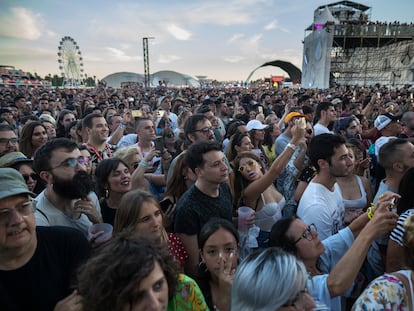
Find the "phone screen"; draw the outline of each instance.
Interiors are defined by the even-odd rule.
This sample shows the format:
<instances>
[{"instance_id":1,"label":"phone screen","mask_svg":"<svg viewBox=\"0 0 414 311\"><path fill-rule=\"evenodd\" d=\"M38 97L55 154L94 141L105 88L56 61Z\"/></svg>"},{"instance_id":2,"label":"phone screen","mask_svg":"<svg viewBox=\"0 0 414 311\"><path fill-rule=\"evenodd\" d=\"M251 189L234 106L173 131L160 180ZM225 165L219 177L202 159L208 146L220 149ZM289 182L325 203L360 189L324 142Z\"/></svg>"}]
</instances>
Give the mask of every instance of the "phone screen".
<instances>
[{"instance_id":1,"label":"phone screen","mask_svg":"<svg viewBox=\"0 0 414 311\"><path fill-rule=\"evenodd\" d=\"M161 153L164 149L164 143L162 137L156 137L154 141L155 149L160 151Z\"/></svg>"}]
</instances>

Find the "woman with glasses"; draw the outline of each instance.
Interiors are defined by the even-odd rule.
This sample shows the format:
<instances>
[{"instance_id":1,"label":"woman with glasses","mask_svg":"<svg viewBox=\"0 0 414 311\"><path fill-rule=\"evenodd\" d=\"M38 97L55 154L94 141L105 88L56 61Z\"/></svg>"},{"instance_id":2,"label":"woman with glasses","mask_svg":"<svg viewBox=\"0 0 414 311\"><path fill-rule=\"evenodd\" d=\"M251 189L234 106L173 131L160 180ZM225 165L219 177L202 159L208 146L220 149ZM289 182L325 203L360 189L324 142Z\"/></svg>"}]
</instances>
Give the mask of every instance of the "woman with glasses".
<instances>
[{"instance_id":1,"label":"woman with glasses","mask_svg":"<svg viewBox=\"0 0 414 311\"><path fill-rule=\"evenodd\" d=\"M278 248L271 247L261 252L254 253L245 258L238 268L233 283L231 302L232 310L245 311L255 310L270 311L286 311L303 310L307 311L314 310L315 303L307 290L307 283L308 277L306 269L303 263L292 255Z\"/></svg>"},{"instance_id":2,"label":"woman with glasses","mask_svg":"<svg viewBox=\"0 0 414 311\"><path fill-rule=\"evenodd\" d=\"M361 268L372 242L378 237L392 230L396 226L397 215L390 210L391 199L399 195L387 191L382 198L378 200L378 204L360 216L349 225L335 234L322 241L318 237L317 229L313 224L307 225L302 220L295 218L284 218L274 224L271 231L269 246L280 247L303 261L312 279L312 288L308 288L313 297L319 302L334 310L341 310L341 296L350 296L354 282Z\"/></svg>"},{"instance_id":3,"label":"woman with glasses","mask_svg":"<svg viewBox=\"0 0 414 311\"><path fill-rule=\"evenodd\" d=\"M259 227L260 231L258 239L259 247L267 247L270 230L273 224L282 217L282 211L285 204L285 200L283 196L276 188L273 183L275 179L284 169L295 151L295 147L304 136L304 129L299 126L294 126L292 139L290 143L290 147L286 148L273 163L266 173L262 162L257 155L251 152L243 152L238 155L234 161L234 208L236 209L240 206L247 206L252 208L255 212L255 225Z\"/></svg>"},{"instance_id":4,"label":"woman with glasses","mask_svg":"<svg viewBox=\"0 0 414 311\"><path fill-rule=\"evenodd\" d=\"M105 159L98 164L95 174L97 179L98 186L101 199L100 203L103 222L113 225L114 223L116 212L120 205L120 202L124 194L130 191L132 187L131 182L131 175L127 164L118 158L112 158L110 159Z\"/></svg>"},{"instance_id":5,"label":"woman with glasses","mask_svg":"<svg viewBox=\"0 0 414 311\"><path fill-rule=\"evenodd\" d=\"M232 283L237 268L239 257L239 236L237 230L232 223L224 219L217 218L213 218L202 227L198 238L198 242L201 259L198 275L196 279L202 291L208 306L211 310L230 311Z\"/></svg>"}]
</instances>

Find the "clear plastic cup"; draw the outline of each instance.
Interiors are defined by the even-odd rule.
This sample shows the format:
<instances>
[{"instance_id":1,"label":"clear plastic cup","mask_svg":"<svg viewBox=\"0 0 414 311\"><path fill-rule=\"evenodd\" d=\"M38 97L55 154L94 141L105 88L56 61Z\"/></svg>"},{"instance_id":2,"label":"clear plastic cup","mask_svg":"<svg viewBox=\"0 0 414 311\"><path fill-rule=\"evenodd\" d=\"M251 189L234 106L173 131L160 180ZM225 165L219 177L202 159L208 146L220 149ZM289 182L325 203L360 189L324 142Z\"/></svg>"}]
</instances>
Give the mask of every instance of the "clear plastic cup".
<instances>
[{"instance_id":1,"label":"clear plastic cup","mask_svg":"<svg viewBox=\"0 0 414 311\"><path fill-rule=\"evenodd\" d=\"M242 233L247 233L249 228L246 221L254 212L254 210L249 207L245 206L242 206L238 208L238 230Z\"/></svg>"},{"instance_id":2,"label":"clear plastic cup","mask_svg":"<svg viewBox=\"0 0 414 311\"><path fill-rule=\"evenodd\" d=\"M95 239L94 242L98 244L107 241L112 237L113 227L111 224L107 223L97 223L89 227L88 232L88 240L90 241L94 239Z\"/></svg>"}]
</instances>

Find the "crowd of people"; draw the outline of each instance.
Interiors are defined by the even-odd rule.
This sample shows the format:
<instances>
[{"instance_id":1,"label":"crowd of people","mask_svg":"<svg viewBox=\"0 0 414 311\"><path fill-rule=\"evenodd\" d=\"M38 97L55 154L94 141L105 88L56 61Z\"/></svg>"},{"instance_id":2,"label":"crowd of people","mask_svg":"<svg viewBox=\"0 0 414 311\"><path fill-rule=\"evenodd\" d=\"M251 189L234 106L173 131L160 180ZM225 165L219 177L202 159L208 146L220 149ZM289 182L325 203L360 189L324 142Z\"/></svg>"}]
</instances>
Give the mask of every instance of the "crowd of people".
<instances>
[{"instance_id":1,"label":"crowd of people","mask_svg":"<svg viewBox=\"0 0 414 311\"><path fill-rule=\"evenodd\" d=\"M80 89L0 88L0 289L0 309L9 310L300 310L412 310L414 304L412 283L414 263L414 196L412 192L414 165L414 104L412 88L392 89L384 87L337 87L325 90L277 89L268 87L221 89L175 89L161 85L152 89L128 86L116 89L99 84L96 88ZM29 294L22 300L21 292Z\"/></svg>"}]
</instances>

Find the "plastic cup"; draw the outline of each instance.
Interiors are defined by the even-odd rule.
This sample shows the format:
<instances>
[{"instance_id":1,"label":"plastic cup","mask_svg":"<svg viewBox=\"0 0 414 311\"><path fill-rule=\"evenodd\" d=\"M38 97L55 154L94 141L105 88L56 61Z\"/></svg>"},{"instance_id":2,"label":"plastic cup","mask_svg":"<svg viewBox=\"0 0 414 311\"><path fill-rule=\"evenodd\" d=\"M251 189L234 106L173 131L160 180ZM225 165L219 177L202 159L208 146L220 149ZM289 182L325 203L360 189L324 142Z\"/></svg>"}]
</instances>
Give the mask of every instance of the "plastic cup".
<instances>
[{"instance_id":1,"label":"plastic cup","mask_svg":"<svg viewBox=\"0 0 414 311\"><path fill-rule=\"evenodd\" d=\"M242 233L247 233L249 228L246 221L254 212L254 210L249 207L245 206L242 206L238 208L238 230Z\"/></svg>"},{"instance_id":2,"label":"plastic cup","mask_svg":"<svg viewBox=\"0 0 414 311\"><path fill-rule=\"evenodd\" d=\"M88 232L88 240L91 241L92 239L96 237L96 238L94 242L98 244L104 242L108 240L112 237L113 227L111 224L107 223L97 223L89 227Z\"/></svg>"}]
</instances>

